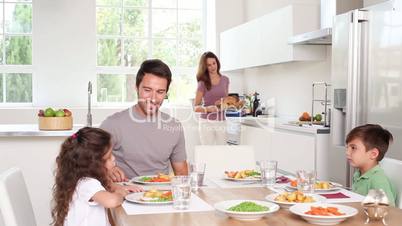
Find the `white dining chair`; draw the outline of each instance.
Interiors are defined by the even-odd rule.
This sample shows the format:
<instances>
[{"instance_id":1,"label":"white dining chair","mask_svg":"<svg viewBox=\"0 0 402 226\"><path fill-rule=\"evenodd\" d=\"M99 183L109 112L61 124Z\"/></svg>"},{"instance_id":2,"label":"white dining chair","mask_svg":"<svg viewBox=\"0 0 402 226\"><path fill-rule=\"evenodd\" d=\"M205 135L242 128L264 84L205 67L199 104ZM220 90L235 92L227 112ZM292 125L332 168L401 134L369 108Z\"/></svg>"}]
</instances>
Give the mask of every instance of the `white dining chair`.
<instances>
[{"instance_id":1,"label":"white dining chair","mask_svg":"<svg viewBox=\"0 0 402 226\"><path fill-rule=\"evenodd\" d=\"M194 159L195 162L201 162L206 163L206 167L205 172L206 177L221 177L224 175L224 171L237 170L251 169L255 169L255 157L254 150L252 146L244 145L199 145L195 146Z\"/></svg>"},{"instance_id":2,"label":"white dining chair","mask_svg":"<svg viewBox=\"0 0 402 226\"><path fill-rule=\"evenodd\" d=\"M397 199L395 203L395 206L401 208L402 210L402 182L401 178L402 166L402 161L394 159L388 158L384 158L381 162L380 164L386 175L394 186L397 192Z\"/></svg>"},{"instance_id":3,"label":"white dining chair","mask_svg":"<svg viewBox=\"0 0 402 226\"><path fill-rule=\"evenodd\" d=\"M12 168L0 174L0 209L3 220L5 226L36 226L35 218L31 202L21 170L18 168Z\"/></svg>"}]
</instances>

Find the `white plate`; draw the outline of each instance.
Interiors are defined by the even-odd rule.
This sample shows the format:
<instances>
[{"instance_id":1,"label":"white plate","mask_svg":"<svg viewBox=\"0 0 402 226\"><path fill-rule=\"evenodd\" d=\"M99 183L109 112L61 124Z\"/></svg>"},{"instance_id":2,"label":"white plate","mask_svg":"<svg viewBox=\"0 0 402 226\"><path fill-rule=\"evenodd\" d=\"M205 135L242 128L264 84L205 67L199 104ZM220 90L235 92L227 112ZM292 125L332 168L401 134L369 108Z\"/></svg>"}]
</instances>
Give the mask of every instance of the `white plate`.
<instances>
[{"instance_id":1,"label":"white plate","mask_svg":"<svg viewBox=\"0 0 402 226\"><path fill-rule=\"evenodd\" d=\"M326 192L339 190L341 187L341 185L333 182L331 182L329 183L333 185L330 185L330 188L326 189L314 189L315 192ZM294 187L289 184L291 183L289 183L285 186L290 189L297 190L297 187ZM333 186L335 185L340 185L338 186Z\"/></svg>"},{"instance_id":2,"label":"white plate","mask_svg":"<svg viewBox=\"0 0 402 226\"><path fill-rule=\"evenodd\" d=\"M233 178L229 177L226 175L224 175L224 179L234 181L244 182L251 181L261 181L261 177L260 176L256 176L243 178Z\"/></svg>"},{"instance_id":3,"label":"white plate","mask_svg":"<svg viewBox=\"0 0 402 226\"><path fill-rule=\"evenodd\" d=\"M151 185L157 185L168 184L172 183L170 181L168 182L149 182L141 181L140 179L144 177L157 177L157 175L148 175L144 176L140 176L132 178L130 181L131 182L142 184Z\"/></svg>"},{"instance_id":4,"label":"white plate","mask_svg":"<svg viewBox=\"0 0 402 226\"><path fill-rule=\"evenodd\" d=\"M142 198L145 192L141 192L139 193L133 193L129 194L124 198L128 201L140 204L154 205L169 204L173 203L173 201L162 201L164 202L158 201L146 201L142 200Z\"/></svg>"},{"instance_id":5,"label":"white plate","mask_svg":"<svg viewBox=\"0 0 402 226\"><path fill-rule=\"evenodd\" d=\"M289 210L293 213L300 216L307 221L312 224L321 225L335 225L340 223L348 218L353 216L357 214L358 210L352 207L343 205L335 204L297 204L292 206ZM311 206L331 207L335 207L338 208L339 212L344 213L345 213L345 215L339 216L321 216L305 214L305 212L309 211Z\"/></svg>"},{"instance_id":6,"label":"white plate","mask_svg":"<svg viewBox=\"0 0 402 226\"><path fill-rule=\"evenodd\" d=\"M276 204L270 202L255 200L229 200L220 202L214 204L214 206L216 210L225 214L235 219L247 221L256 220L260 219L268 214L275 212L279 210L279 206ZM230 211L228 210L229 208L239 204L243 202L253 202L259 205L265 206L269 208L270 209L267 211L255 212L242 212Z\"/></svg>"},{"instance_id":7,"label":"white plate","mask_svg":"<svg viewBox=\"0 0 402 226\"><path fill-rule=\"evenodd\" d=\"M268 201L273 202L279 205L281 208L288 209L292 206L299 203L293 202L284 202L276 201L275 198L282 193L273 193L275 194L271 194L265 197ZM326 198L316 194L307 194L307 196L312 196L312 198L316 201L308 204L320 203L324 203L326 202Z\"/></svg>"}]
</instances>

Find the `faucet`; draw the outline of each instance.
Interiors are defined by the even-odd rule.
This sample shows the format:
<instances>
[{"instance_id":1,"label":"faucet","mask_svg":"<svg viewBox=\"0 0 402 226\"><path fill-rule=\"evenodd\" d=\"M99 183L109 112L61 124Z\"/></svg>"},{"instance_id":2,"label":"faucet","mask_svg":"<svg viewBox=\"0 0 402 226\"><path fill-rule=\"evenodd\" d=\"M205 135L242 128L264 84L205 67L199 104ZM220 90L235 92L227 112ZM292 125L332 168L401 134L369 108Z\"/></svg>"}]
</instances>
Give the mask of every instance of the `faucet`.
<instances>
[{"instance_id":1,"label":"faucet","mask_svg":"<svg viewBox=\"0 0 402 226\"><path fill-rule=\"evenodd\" d=\"M90 127L92 126L92 122L91 107L91 100L92 88L92 84L90 80L88 83L88 101L87 118L87 126Z\"/></svg>"}]
</instances>

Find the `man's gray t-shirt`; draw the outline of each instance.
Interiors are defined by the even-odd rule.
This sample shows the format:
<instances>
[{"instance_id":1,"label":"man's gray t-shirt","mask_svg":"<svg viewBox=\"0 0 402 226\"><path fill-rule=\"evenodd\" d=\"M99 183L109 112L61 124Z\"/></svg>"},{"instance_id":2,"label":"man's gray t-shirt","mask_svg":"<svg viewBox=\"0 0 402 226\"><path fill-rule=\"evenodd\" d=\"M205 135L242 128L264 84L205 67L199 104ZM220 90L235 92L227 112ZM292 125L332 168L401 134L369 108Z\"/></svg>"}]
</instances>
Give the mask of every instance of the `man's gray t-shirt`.
<instances>
[{"instance_id":1,"label":"man's gray t-shirt","mask_svg":"<svg viewBox=\"0 0 402 226\"><path fill-rule=\"evenodd\" d=\"M185 143L183 129L180 122L166 114L160 111L157 116L152 118L147 118L140 115L131 108L115 113L102 122L101 128L111 133L112 137L113 153L116 159L116 163L125 173L128 178L143 175L153 175L159 173L169 173L170 162L181 162L186 160L186 156Z\"/></svg>"}]
</instances>

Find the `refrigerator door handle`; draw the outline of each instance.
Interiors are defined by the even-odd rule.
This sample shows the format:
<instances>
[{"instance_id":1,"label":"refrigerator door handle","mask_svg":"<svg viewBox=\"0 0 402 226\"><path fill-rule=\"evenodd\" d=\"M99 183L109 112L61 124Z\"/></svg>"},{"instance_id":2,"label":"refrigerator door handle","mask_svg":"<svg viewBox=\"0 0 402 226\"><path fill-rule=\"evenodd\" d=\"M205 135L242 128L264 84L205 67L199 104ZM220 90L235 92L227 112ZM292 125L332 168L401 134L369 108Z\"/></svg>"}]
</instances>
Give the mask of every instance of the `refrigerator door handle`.
<instances>
[{"instance_id":1,"label":"refrigerator door handle","mask_svg":"<svg viewBox=\"0 0 402 226\"><path fill-rule=\"evenodd\" d=\"M357 107L360 106L359 99L361 98L360 94L362 90L361 88L362 74L365 70L363 68L367 65L361 65L366 63L365 58L362 54L362 48L364 48L362 41L362 22L368 21L368 12L360 10L353 10L351 16L351 27L349 48L348 73L348 84L347 88L346 109L346 115L348 116L346 119L346 134L355 127L360 124L359 113Z\"/></svg>"},{"instance_id":2,"label":"refrigerator door handle","mask_svg":"<svg viewBox=\"0 0 402 226\"><path fill-rule=\"evenodd\" d=\"M361 93L363 89L361 86L362 82L362 74L365 70L366 64L364 53L362 51L364 47L363 39L364 33L363 35L362 23L368 21L368 12L359 10L353 10L351 14L351 29L349 41L348 78L346 100L346 128L345 134L347 134L355 127L361 124L362 119L358 107L361 107ZM348 163L347 172L347 186L350 186L353 174L353 170Z\"/></svg>"}]
</instances>

